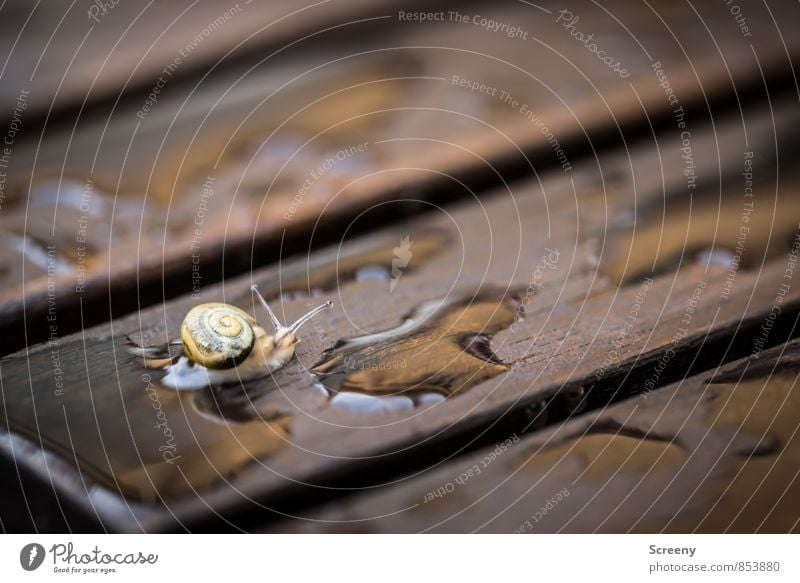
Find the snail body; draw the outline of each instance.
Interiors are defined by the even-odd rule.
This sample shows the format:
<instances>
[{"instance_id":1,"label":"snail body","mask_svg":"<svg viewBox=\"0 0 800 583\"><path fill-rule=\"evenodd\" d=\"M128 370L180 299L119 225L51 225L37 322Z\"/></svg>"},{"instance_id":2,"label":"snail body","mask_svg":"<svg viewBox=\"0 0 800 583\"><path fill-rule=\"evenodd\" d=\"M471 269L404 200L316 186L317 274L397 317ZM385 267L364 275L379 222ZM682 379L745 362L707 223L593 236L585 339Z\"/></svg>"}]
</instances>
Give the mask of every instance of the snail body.
<instances>
[{"instance_id":1,"label":"snail body","mask_svg":"<svg viewBox=\"0 0 800 583\"><path fill-rule=\"evenodd\" d=\"M280 322L254 284L251 289L267 312L276 331L274 335L270 335L256 320L240 308L225 303L207 303L196 306L187 313L181 325L181 338L170 342L167 347L135 348L134 352L143 356L146 367L162 369L167 373L161 383L176 390L190 390L239 382L265 376L287 364L294 357L297 329L318 313L333 304L329 301L311 310L289 326L285 326ZM176 357L170 356L169 347L179 345L182 349L182 354Z\"/></svg>"}]
</instances>

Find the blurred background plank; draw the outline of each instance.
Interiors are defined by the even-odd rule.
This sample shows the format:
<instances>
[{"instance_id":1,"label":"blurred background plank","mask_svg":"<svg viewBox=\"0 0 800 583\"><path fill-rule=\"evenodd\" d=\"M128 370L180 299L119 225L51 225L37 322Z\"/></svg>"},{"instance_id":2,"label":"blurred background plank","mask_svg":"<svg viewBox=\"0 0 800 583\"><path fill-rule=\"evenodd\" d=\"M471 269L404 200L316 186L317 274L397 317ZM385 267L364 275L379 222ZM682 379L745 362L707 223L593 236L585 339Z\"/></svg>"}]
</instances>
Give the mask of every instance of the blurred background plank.
<instances>
[{"instance_id":1,"label":"blurred background plank","mask_svg":"<svg viewBox=\"0 0 800 583\"><path fill-rule=\"evenodd\" d=\"M9 81L0 86L0 109L13 109L21 88L30 91L28 115L60 121L59 117L73 115L80 109L92 110L125 95L150 92L155 81L164 74L164 67L178 57L180 66L167 72L172 83L186 82L205 74L224 60L253 58L255 53L275 50L304 37L351 20L376 17L392 10L396 2L380 0L367 3L344 0L331 1L243 0L239 2L204 0L149 0L142 2L86 1L58 4L7 0L2 7L0 54L6 56L0 76Z\"/></svg>"}]
</instances>

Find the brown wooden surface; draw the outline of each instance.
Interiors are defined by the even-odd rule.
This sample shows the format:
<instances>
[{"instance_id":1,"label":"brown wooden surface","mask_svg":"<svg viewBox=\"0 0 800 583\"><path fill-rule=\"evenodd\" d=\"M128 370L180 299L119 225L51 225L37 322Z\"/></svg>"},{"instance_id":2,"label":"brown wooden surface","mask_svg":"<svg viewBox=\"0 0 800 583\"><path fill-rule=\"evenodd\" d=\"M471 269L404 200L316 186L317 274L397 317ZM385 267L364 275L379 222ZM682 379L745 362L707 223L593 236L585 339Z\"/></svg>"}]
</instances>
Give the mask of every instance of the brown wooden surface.
<instances>
[{"instance_id":1,"label":"brown wooden surface","mask_svg":"<svg viewBox=\"0 0 800 583\"><path fill-rule=\"evenodd\" d=\"M797 340L751 357L588 414L522 439L515 435L508 441L466 455L402 484L336 501L321 509L270 526L269 532L514 532L521 533L584 532L675 532L786 533L800 530L797 471L800 452L797 380L800 344Z\"/></svg>"},{"instance_id":2,"label":"brown wooden surface","mask_svg":"<svg viewBox=\"0 0 800 583\"><path fill-rule=\"evenodd\" d=\"M66 109L74 109L86 102L90 116L97 102L135 91L148 92L167 64L184 51L185 57L176 71L170 71L170 77L185 79L190 76L204 73L216 65L230 62L244 53L260 50L271 51L323 29L361 18L371 18L392 10L393 2L374 1L367 3L346 1L326 2L271 0L244 0L238 3L215 0L182 0L109 3L105 10L91 2L44 6L16 0L3 3L0 53L8 57L1 75L8 81L0 89L0 105L4 112L14 107L20 90L27 89L30 93L28 104L31 115L57 114ZM208 26L212 29L210 33L203 32Z\"/></svg>"},{"instance_id":3,"label":"brown wooden surface","mask_svg":"<svg viewBox=\"0 0 800 583\"><path fill-rule=\"evenodd\" d=\"M360 488L405 481L460 452L597 407L637 391L651 377L655 387L750 352L753 338L774 305L797 229L797 175L785 164L776 188L774 146L795 140L792 106L749 116L745 127L736 116L711 128L694 127L696 165L709 171L701 189L686 191L679 138L637 143L629 160L623 151L583 160L569 175L558 169L469 201L439 209L432 217L394 224L380 232L203 289L199 298L184 297L2 359L3 423L14 434L2 443L7 454L108 528L130 530L237 527L250 528L264 520ZM270 379L221 390L180 393L147 385L159 377L125 349L127 336L147 345L173 338L188 307L202 301L227 301L253 311L249 284L256 281L271 298L290 291L276 307L287 321L327 298L336 304L301 335L297 359ZM439 402L424 401L414 408L369 415L337 405L320 389L310 371L340 339L394 328L430 301L450 303L397 342L374 342L369 350L348 352L354 363L343 387L381 396L400 392L381 380L381 365L404 359L403 377L429 392L453 395ZM754 149L758 191L748 238L749 255L723 299L730 267L710 250L727 252L745 201L740 165L725 163L726 175L714 177L720 158L734 160ZM783 342L798 311L797 286L781 298L782 313L765 345ZM393 290L387 274L405 236L418 248ZM164 436L156 427L154 402L165 412L180 463L164 463ZM659 247L637 241L667 217L674 224ZM643 265L653 266L653 281L635 320L629 318L642 288ZM658 150L667 176L654 180L653 152ZM64 394L57 393L54 351L64 378ZM366 279L359 267L383 268L383 277ZM668 352L670 364L655 377L652 373ZM667 205L662 204L664 183L672 185ZM686 214L681 203L697 205L696 214ZM782 121L776 136L772 114Z\"/></svg>"},{"instance_id":4,"label":"brown wooden surface","mask_svg":"<svg viewBox=\"0 0 800 583\"><path fill-rule=\"evenodd\" d=\"M25 513L41 529L161 530L237 528L277 531L788 531L797 529L794 395L796 321L800 299L788 251L797 242L800 214L795 146L800 130L789 57L797 55L797 36L785 32L798 7L790 2L747 8L751 36L743 36L726 7L712 1L689 4L574 3L569 9L632 74L622 80L555 22L556 4L462 5L455 9L519 25L530 37L510 39L468 23L401 23L393 3L326 5L265 29L265 24L296 6L253 2L197 47L143 117L146 96L161 69L222 5L200 2L151 48L148 44L186 4L170 4L155 26L147 9L111 53L119 26L139 10L132 4L116 6L76 51L83 12L35 14L2 75L31 82L2 84L0 101L12 106L21 88L31 92L11 154L0 210L0 337L0 351L27 348L0 360L0 469L10 493L0 506L0 529L12 528ZM302 332L296 360L269 379L181 394L158 385L159 376L129 352L129 341L150 345L174 338L186 310L202 301L230 301L265 319L248 291L255 281L287 321L328 298L336 305ZM455 86L454 74L506 92L539 115L565 150L560 160L537 126L501 98ZM687 117L676 117L651 65L660 62ZM718 365L778 344L751 364L735 363L709 379ZM37 68L42 29L59 27ZM746 161L752 159L755 198L744 197ZM324 160L352 147L317 179L311 174ZM200 259L199 293L191 295L193 254ZM204 77L212 62L240 40L246 41ZM788 89L783 99L761 95L764 86ZM388 18L322 29L370 14ZM272 49L317 30L321 32L273 54ZM296 205L292 199L310 176L311 188ZM46 271L49 244L54 249L54 273ZM405 256L410 262L393 275L393 263ZM55 79L75 56L62 85ZM382 336L407 322L407 333ZM85 228L87 255L77 239Z\"/></svg>"},{"instance_id":5,"label":"brown wooden surface","mask_svg":"<svg viewBox=\"0 0 800 583\"><path fill-rule=\"evenodd\" d=\"M192 289L193 254L198 255L205 282L279 259L281 241L299 241L317 227L339 234L341 225L363 210L397 198L432 199L461 188L454 180L498 181L493 165L523 169L563 164L538 127L519 112L523 103L536 113L562 146L570 165L590 148L585 140L614 136L622 127L646 128L653 119L674 128L670 104L651 65L658 61L694 125L709 117L708 105L741 93L742 100L769 80L788 78L787 57L796 53L796 36L776 34L775 23L790 22L797 7L788 3L750 9L751 37L744 37L726 10L710 0L693 7L666 2L652 9L646 5L576 3L571 9L623 58L631 76L622 80L555 22L555 16L519 2L479 11L485 16L520 25L528 34L527 40L509 38L471 24L441 23L418 25L397 21L396 11L387 9L389 28L377 35L373 23L352 24L344 39L292 47L262 62L220 69L194 83L169 84L144 119L138 117L147 95L127 99L114 109L83 116L76 126L21 135L14 145L0 227L4 235L0 300L0 327L6 352L47 338L48 286L54 286L63 332L80 329L79 300L94 306L86 317L93 323L109 319L109 303L121 314ZM298 206L291 202L320 160L361 143L368 146L316 181ZM453 74L508 92L519 104L512 107L496 97L454 86ZM82 198L89 177L92 184L86 246L76 243ZM46 256L48 244L55 245L57 268L48 278ZM230 41L232 27L206 48L216 49ZM203 199L203 184L213 177L213 196ZM471 16L478 10L467 4L461 12ZM199 234L193 221L205 213ZM108 18L125 15L118 6ZM623 24L632 34L619 34Z\"/></svg>"}]
</instances>

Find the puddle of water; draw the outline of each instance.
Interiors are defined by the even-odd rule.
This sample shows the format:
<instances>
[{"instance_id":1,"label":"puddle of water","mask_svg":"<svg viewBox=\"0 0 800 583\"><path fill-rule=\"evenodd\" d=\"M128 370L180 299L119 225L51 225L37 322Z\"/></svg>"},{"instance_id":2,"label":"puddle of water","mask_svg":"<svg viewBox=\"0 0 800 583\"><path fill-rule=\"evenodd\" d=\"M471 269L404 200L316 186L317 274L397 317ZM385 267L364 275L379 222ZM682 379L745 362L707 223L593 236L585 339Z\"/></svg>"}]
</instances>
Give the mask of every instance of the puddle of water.
<instances>
[{"instance_id":1,"label":"puddle of water","mask_svg":"<svg viewBox=\"0 0 800 583\"><path fill-rule=\"evenodd\" d=\"M381 265L364 265L356 270L354 277L355 281L359 282L364 281L390 281L391 271L388 267Z\"/></svg>"},{"instance_id":2,"label":"puddle of water","mask_svg":"<svg viewBox=\"0 0 800 583\"><path fill-rule=\"evenodd\" d=\"M512 295L499 289L489 289L455 299L430 301L421 305L397 327L372 334L341 340L311 369L330 395L330 404L360 412L376 413L403 410L434 404L509 370L509 366L498 359L490 349L491 336L511 325L518 313L519 303Z\"/></svg>"},{"instance_id":3,"label":"puddle of water","mask_svg":"<svg viewBox=\"0 0 800 583\"><path fill-rule=\"evenodd\" d=\"M800 366L800 344L793 342L782 352L768 352L723 373L712 374L705 384L698 379L651 393L647 398L611 406L587 427L575 426L563 439L549 438L546 445L535 442L512 457L513 468L532 472L531 480L543 480L543 492L548 496L563 484L569 484L570 498L552 510L538 527L544 531L570 524L563 530L595 528L610 530L729 532L786 532L795 528L800 487L796 480L800 459L800 450L796 436L800 407L800 393L795 389ZM582 507L586 510L586 517L575 519ZM584 506L591 499L591 509Z\"/></svg>"},{"instance_id":4,"label":"puddle of water","mask_svg":"<svg viewBox=\"0 0 800 583\"><path fill-rule=\"evenodd\" d=\"M617 228L612 232L608 248L604 251L600 263L601 272L622 284L632 283L644 277L667 273L683 265L698 263L713 269L729 270L737 264L744 269L757 269L763 261L782 255L790 249L793 236L797 233L797 219L800 215L800 199L793 190L799 179L790 178L781 184L782 193L775 200L774 187L763 183L754 187L755 191L763 190L763 198L744 198L741 185L733 185L725 189L723 197L711 192L688 198L673 198L666 201L663 207L651 207L640 212L634 228Z\"/></svg>"},{"instance_id":5,"label":"puddle of water","mask_svg":"<svg viewBox=\"0 0 800 583\"><path fill-rule=\"evenodd\" d=\"M279 388L267 379L260 379L258 383L252 383L244 382L239 385L230 385L223 387L209 388L193 392L191 402L195 410L207 419L219 423L244 423L254 421L269 421L281 416L272 409L265 409L260 406L261 399L269 393Z\"/></svg>"},{"instance_id":6,"label":"puddle of water","mask_svg":"<svg viewBox=\"0 0 800 583\"><path fill-rule=\"evenodd\" d=\"M0 227L5 243L0 256L0 265L10 266L25 263L25 280L45 274L56 275L63 278L71 274L89 274L104 265L103 260L112 246L112 233L115 240L141 236L141 240L148 240L147 233L139 233L139 225L144 203L140 197L114 196L94 181L80 181L74 178L57 179L36 179L30 188L20 188L20 198L28 198L28 205L12 204L0 219ZM18 285L23 278L19 269L8 269L7 285Z\"/></svg>"},{"instance_id":7,"label":"puddle of water","mask_svg":"<svg viewBox=\"0 0 800 583\"><path fill-rule=\"evenodd\" d=\"M797 469L800 465L800 442L796 439L800 413L800 394L797 390L797 376L800 371L800 346L795 342L790 344L781 356L778 351L763 354L757 359L713 378L705 389L713 395L706 420L711 434L721 436L727 455L719 463L724 474L713 484L707 484L706 490L714 501L698 530L710 532L755 532L787 532L796 528L797 504L800 488L797 479ZM677 523L677 530L686 526L682 523Z\"/></svg>"},{"instance_id":8,"label":"puddle of water","mask_svg":"<svg viewBox=\"0 0 800 583\"><path fill-rule=\"evenodd\" d=\"M31 237L9 233L6 238L7 250L12 250L18 252L30 262L42 270L46 272L50 269L53 273L62 275L70 273L73 269L73 265L69 258L64 256L55 245L49 244L45 244Z\"/></svg>"},{"instance_id":9,"label":"puddle of water","mask_svg":"<svg viewBox=\"0 0 800 583\"><path fill-rule=\"evenodd\" d=\"M392 283L392 272L398 261L402 260L402 275L405 277L417 270L427 261L442 251L449 242L449 238L443 233L431 231L424 231L410 236L409 255L404 255L405 251L401 248L402 239L361 252L336 257L320 265L316 265L293 277L285 278L279 283L266 283L260 287L267 298L279 296L294 300L318 296L339 290L350 282L362 282L366 281L385 282L387 293Z\"/></svg>"},{"instance_id":10,"label":"puddle of water","mask_svg":"<svg viewBox=\"0 0 800 583\"><path fill-rule=\"evenodd\" d=\"M720 430L730 430L736 433L730 447L736 454L746 458L764 456L772 457L779 452L788 441L792 441L789 430L793 433L799 416L786 414L783 410L794 398L793 388L800 368L800 351L793 345L779 358L777 353L769 353L754 360L746 361L726 372L712 376L708 383L713 395L714 425Z\"/></svg>"},{"instance_id":11,"label":"puddle of water","mask_svg":"<svg viewBox=\"0 0 800 583\"><path fill-rule=\"evenodd\" d=\"M330 404L335 407L346 409L354 412L372 414L378 414L397 411L409 411L414 409L415 405L413 400L409 397L402 395L395 395L382 397L378 397L362 393L344 391L331 395Z\"/></svg>"},{"instance_id":12,"label":"puddle of water","mask_svg":"<svg viewBox=\"0 0 800 583\"><path fill-rule=\"evenodd\" d=\"M154 193L165 206L177 193L178 203L186 202L186 209L193 217L191 194L206 180L211 168L216 178L215 195L209 203L220 207L211 211L209 216L231 207L232 195L236 197L236 206L243 206L255 216L261 213L283 215L304 183L311 187L303 190L303 205L321 205L352 181L368 173L371 168L381 167L381 157L373 141L383 135L388 114L363 115L364 112L379 112L404 99L408 83L373 83L373 79L402 78L422 69L417 61L400 55L388 59L379 55L358 58L358 63L340 63L276 91L268 103L257 105L262 90L252 89L257 97L249 98L243 90L216 114L217 120L205 130L200 139L188 137L173 142L163 155L151 183L157 186ZM249 104L247 123L237 129L242 120L236 109L236 101L243 99ZM370 147L353 157L339 154L350 146L370 141ZM335 161L325 172L311 175L310 171L329 158ZM347 121L332 126L331 119ZM306 105L298 112L299 102Z\"/></svg>"},{"instance_id":13,"label":"puddle of water","mask_svg":"<svg viewBox=\"0 0 800 583\"><path fill-rule=\"evenodd\" d=\"M446 397L440 393L430 392L415 392L410 395L395 395L381 396L349 391L329 392L325 390L326 396L330 395L329 402L331 406L348 410L355 413L378 414L400 411L410 411L420 407L428 407L444 401Z\"/></svg>"},{"instance_id":14,"label":"puddle of water","mask_svg":"<svg viewBox=\"0 0 800 583\"><path fill-rule=\"evenodd\" d=\"M723 248L714 248L710 249L703 249L697 254L696 263L703 264L710 266L716 266L721 267L724 269L730 269L736 265L736 255L730 250Z\"/></svg>"}]
</instances>

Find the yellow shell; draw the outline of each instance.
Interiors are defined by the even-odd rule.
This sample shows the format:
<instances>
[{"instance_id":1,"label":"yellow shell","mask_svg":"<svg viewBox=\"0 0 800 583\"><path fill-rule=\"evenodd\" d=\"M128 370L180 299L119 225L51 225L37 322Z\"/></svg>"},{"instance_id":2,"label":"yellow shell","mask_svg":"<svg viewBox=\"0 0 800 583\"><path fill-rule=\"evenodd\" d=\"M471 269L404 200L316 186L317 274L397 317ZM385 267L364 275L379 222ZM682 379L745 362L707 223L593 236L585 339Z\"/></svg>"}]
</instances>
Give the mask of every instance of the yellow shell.
<instances>
[{"instance_id":1,"label":"yellow shell","mask_svg":"<svg viewBox=\"0 0 800 583\"><path fill-rule=\"evenodd\" d=\"M256 321L244 311L234 306L221 303L207 303L196 306L189 311L183 321L181 328L181 338L186 352L193 361L209 369L224 369L231 368L242 362L252 351L255 340L255 333L253 327L257 325Z\"/></svg>"}]
</instances>

